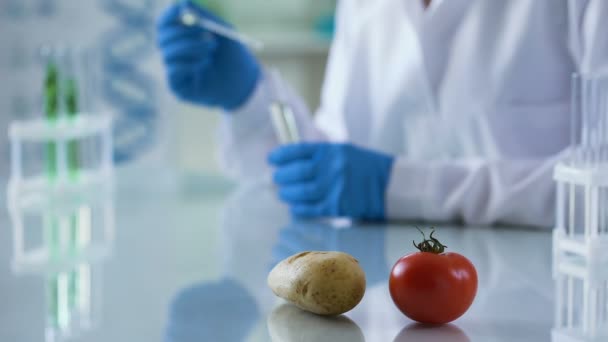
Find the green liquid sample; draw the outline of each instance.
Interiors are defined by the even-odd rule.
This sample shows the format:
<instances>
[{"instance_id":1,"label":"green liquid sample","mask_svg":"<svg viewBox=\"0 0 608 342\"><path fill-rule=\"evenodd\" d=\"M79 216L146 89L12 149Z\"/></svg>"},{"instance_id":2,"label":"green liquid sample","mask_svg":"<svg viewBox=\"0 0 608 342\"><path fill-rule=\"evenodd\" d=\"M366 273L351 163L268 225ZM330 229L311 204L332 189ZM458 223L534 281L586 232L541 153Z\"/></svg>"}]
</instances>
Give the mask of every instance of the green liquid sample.
<instances>
[{"instance_id":1,"label":"green liquid sample","mask_svg":"<svg viewBox=\"0 0 608 342\"><path fill-rule=\"evenodd\" d=\"M66 81L65 88L65 99L68 118L73 119L78 115L79 108L78 101L78 93L76 81L72 78L71 78ZM77 179L80 164L79 155L79 149L78 142L73 140L68 142L67 149L67 158L69 177L73 180Z\"/></svg>"},{"instance_id":2,"label":"green liquid sample","mask_svg":"<svg viewBox=\"0 0 608 342\"><path fill-rule=\"evenodd\" d=\"M45 115L50 125L51 124L55 124L59 115L59 78L58 69L55 63L49 62L47 65L45 81L44 82L44 107ZM49 181L54 181L57 176L57 148L56 143L52 142L46 143L45 152L45 160L46 170Z\"/></svg>"}]
</instances>

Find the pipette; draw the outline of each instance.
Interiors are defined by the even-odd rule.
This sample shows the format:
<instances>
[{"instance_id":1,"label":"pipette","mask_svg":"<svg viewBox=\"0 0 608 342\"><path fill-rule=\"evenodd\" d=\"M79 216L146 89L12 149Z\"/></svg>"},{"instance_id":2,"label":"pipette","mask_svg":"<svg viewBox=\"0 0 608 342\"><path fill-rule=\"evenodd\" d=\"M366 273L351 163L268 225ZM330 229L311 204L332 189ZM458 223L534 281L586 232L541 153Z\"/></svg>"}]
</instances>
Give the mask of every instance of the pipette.
<instances>
[{"instance_id":1,"label":"pipette","mask_svg":"<svg viewBox=\"0 0 608 342\"><path fill-rule=\"evenodd\" d=\"M234 30L208 19L200 17L189 5L188 1L181 1L181 22L187 26L194 26L196 25L216 34L243 44L255 50L259 50L263 49L263 43L260 41L244 35Z\"/></svg>"}]
</instances>

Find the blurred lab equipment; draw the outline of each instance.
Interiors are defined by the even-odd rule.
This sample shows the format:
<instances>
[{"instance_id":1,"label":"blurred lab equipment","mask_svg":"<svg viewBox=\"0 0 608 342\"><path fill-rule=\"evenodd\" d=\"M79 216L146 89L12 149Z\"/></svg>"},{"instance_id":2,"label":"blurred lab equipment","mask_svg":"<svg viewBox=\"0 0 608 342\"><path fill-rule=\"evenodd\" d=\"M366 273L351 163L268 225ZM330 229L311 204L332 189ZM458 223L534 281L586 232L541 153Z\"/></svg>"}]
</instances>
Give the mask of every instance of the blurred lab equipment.
<instances>
[{"instance_id":1,"label":"blurred lab equipment","mask_svg":"<svg viewBox=\"0 0 608 342\"><path fill-rule=\"evenodd\" d=\"M608 77L604 76L592 75L573 74L571 84L572 89L571 112L571 154L569 159L570 165L581 167L586 169L607 168L608 160L608 95Z\"/></svg>"},{"instance_id":2,"label":"blurred lab equipment","mask_svg":"<svg viewBox=\"0 0 608 342\"><path fill-rule=\"evenodd\" d=\"M557 196L556 225L553 238L553 266L556 285L555 327L553 331L554 342L579 340L584 341L599 341L608 338L608 80L606 76L574 74L572 80L572 117L571 146L569 156L556 166L554 176L557 183Z\"/></svg>"},{"instance_id":3,"label":"blurred lab equipment","mask_svg":"<svg viewBox=\"0 0 608 342\"><path fill-rule=\"evenodd\" d=\"M335 13L333 12L320 15L315 21L315 31L319 33L323 37L330 40L332 39L335 33Z\"/></svg>"},{"instance_id":4,"label":"blurred lab equipment","mask_svg":"<svg viewBox=\"0 0 608 342\"><path fill-rule=\"evenodd\" d=\"M7 113L0 124L6 132L11 120L41 115L40 63L47 63L38 52L48 46L74 51L76 63L87 63L86 71L77 70L76 74L88 78L86 87L79 81L79 111L89 113L111 113L113 118L113 157L115 162L134 161L129 166L157 166L151 164L161 157L167 145L165 139L171 130L171 122L163 122L162 109L165 105L165 98L156 94L162 80L155 55L153 27L158 1L149 1L138 3L128 0L99 0L84 2L53 0L41 0L15 1L26 11L21 16L4 10L1 15L5 20L0 20L0 30L4 33L0 39L7 48L0 61L0 71L6 84L11 84L0 96L0 108ZM9 175L9 146L0 144L0 157L5 161L0 168L0 175L7 179ZM164 159L162 165L168 164Z\"/></svg>"},{"instance_id":5,"label":"blurred lab equipment","mask_svg":"<svg viewBox=\"0 0 608 342\"><path fill-rule=\"evenodd\" d=\"M43 197L51 195L61 195L72 192L81 192L83 188L110 183L113 177L113 150L112 121L109 114L97 113L84 113L80 107L84 105L87 85L84 75L86 66L78 63L76 55L68 49L47 47L40 52L45 58L45 76L43 82L43 107L44 115L24 120L18 120L10 123L9 134L11 149L11 173L8 189L8 198L9 204L23 197Z\"/></svg>"},{"instance_id":6,"label":"blurred lab equipment","mask_svg":"<svg viewBox=\"0 0 608 342\"><path fill-rule=\"evenodd\" d=\"M268 160L276 169L273 175L273 180L279 187L279 197L289 205L292 215L299 217L346 217L365 220L385 220L385 193L394 159L388 155L348 144L310 143L301 143L278 147L269 154Z\"/></svg>"},{"instance_id":7,"label":"blurred lab equipment","mask_svg":"<svg viewBox=\"0 0 608 342\"><path fill-rule=\"evenodd\" d=\"M238 42L213 33L199 26L187 26L182 23L182 3L171 5L158 19L158 41L168 72L168 80L170 88L182 99L193 103L213 107L218 107L228 110L234 110L243 105L255 88L261 73L261 69L256 59L247 47ZM189 8L199 17L216 22L222 22L219 18L202 8L193 6Z\"/></svg>"}]
</instances>

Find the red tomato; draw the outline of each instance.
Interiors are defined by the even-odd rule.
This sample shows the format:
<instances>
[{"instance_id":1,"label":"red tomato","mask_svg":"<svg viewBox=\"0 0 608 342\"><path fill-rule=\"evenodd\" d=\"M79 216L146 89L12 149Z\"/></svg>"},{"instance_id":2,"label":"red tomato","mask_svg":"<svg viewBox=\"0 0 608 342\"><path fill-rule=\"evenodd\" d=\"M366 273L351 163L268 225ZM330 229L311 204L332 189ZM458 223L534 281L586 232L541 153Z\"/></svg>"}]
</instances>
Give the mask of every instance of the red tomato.
<instances>
[{"instance_id":1,"label":"red tomato","mask_svg":"<svg viewBox=\"0 0 608 342\"><path fill-rule=\"evenodd\" d=\"M475 267L468 259L458 253L443 253L444 247L431 235L431 240L426 240L415 247L422 251L401 257L393 267L390 275L389 286L391 297L396 305L404 315L417 322L431 324L442 324L450 322L460 317L468 310L476 295L478 279ZM431 246L434 241L440 246Z\"/></svg>"}]
</instances>

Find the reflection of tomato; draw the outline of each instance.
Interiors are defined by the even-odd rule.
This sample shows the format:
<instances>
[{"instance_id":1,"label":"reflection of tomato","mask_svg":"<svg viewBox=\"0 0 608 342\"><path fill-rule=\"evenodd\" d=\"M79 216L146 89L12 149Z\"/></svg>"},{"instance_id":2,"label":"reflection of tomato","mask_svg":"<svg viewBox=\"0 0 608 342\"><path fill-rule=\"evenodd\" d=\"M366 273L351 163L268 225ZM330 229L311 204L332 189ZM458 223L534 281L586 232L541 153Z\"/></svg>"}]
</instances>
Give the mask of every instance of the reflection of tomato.
<instances>
[{"instance_id":1,"label":"reflection of tomato","mask_svg":"<svg viewBox=\"0 0 608 342\"><path fill-rule=\"evenodd\" d=\"M389 283L390 294L397 307L409 318L422 323L441 324L450 322L458 318L465 313L473 302L477 289L477 274L474 266L468 259L458 253L443 253L444 247L431 235L430 240L425 240L416 246L421 252L414 253L403 257L397 261L391 272Z\"/></svg>"},{"instance_id":2,"label":"reflection of tomato","mask_svg":"<svg viewBox=\"0 0 608 342\"><path fill-rule=\"evenodd\" d=\"M439 326L425 325L416 323L412 323L402 329L393 342L447 342L445 341L454 342L470 342L470 340L466 333L456 326L451 324L447 324Z\"/></svg>"}]
</instances>

